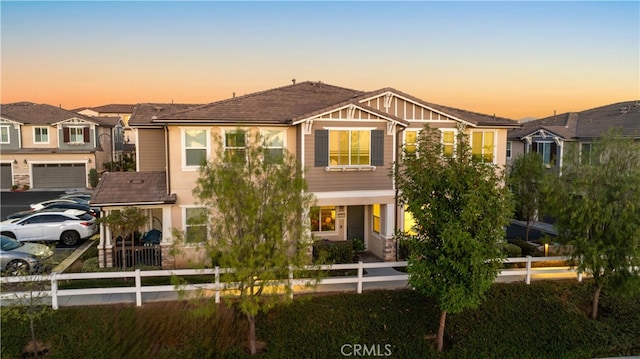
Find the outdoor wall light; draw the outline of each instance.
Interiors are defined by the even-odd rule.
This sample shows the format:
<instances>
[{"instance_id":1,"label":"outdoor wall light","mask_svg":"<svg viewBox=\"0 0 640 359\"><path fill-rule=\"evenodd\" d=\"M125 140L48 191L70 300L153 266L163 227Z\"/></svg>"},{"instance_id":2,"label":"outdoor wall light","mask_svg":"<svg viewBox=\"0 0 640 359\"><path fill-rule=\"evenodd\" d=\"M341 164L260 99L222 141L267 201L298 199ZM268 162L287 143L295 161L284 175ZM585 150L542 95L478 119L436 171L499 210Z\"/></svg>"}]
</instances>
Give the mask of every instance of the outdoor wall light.
<instances>
[{"instance_id":1,"label":"outdoor wall light","mask_svg":"<svg viewBox=\"0 0 640 359\"><path fill-rule=\"evenodd\" d=\"M27 159L24 159L23 161L23 165L24 163L25 165L28 164L28 163Z\"/></svg>"},{"instance_id":2,"label":"outdoor wall light","mask_svg":"<svg viewBox=\"0 0 640 359\"><path fill-rule=\"evenodd\" d=\"M92 163L92 160L89 158L87 162L88 163Z\"/></svg>"},{"instance_id":3,"label":"outdoor wall light","mask_svg":"<svg viewBox=\"0 0 640 359\"><path fill-rule=\"evenodd\" d=\"M18 161L17 163L17 159L14 159L13 162L14 165L17 165Z\"/></svg>"}]
</instances>

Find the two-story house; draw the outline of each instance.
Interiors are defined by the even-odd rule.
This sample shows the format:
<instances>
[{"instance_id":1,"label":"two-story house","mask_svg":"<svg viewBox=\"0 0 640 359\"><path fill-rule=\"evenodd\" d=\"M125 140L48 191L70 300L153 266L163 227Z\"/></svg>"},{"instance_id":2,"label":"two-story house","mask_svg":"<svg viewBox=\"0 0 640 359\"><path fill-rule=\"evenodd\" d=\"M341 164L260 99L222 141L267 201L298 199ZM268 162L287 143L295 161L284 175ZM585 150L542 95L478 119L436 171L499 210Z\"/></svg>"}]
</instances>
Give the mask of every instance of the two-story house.
<instances>
[{"instance_id":1,"label":"two-story house","mask_svg":"<svg viewBox=\"0 0 640 359\"><path fill-rule=\"evenodd\" d=\"M640 101L626 101L607 105L578 112L565 113L523 123L521 128L510 130L508 134L508 150L507 163L509 164L520 155L530 152L537 152L542 156L544 164L551 170L560 172L563 162L568 150L572 147L576 149L582 158L588 158L592 148L592 142L604 136L610 129L615 128L619 129L622 135L640 139Z\"/></svg>"},{"instance_id":2,"label":"two-story house","mask_svg":"<svg viewBox=\"0 0 640 359\"><path fill-rule=\"evenodd\" d=\"M112 131L121 121L119 117L89 117L51 105L26 102L19 102L1 105L0 122L0 150L1 188L8 189L15 185L21 188L25 185L35 189L60 188L68 189L88 187L88 172L93 168L100 168L102 163L107 161L114 145Z\"/></svg>"},{"instance_id":3,"label":"two-story house","mask_svg":"<svg viewBox=\"0 0 640 359\"><path fill-rule=\"evenodd\" d=\"M390 173L394 161L399 159L403 145L412 146L419 131L427 124L440 130L446 151L452 150L455 145L457 130L469 133L473 153L499 166L505 165L507 129L519 126L510 120L429 103L391 88L368 92L349 89L317 82L303 82L177 111L174 105L139 105L144 111L133 114L130 123L137 133L139 170L167 175L163 193L158 192L157 203L146 202L148 210L163 208L154 217L162 219L162 245L169 247L172 240L170 228L188 230L188 219L200 210L191 192L199 174L199 165L202 158L210 158L214 152L213 136L220 138L225 151L241 153L246 145L245 131L257 132L268 138L269 151L287 150L298 158L304 168L308 189L316 197L316 206L309 210L313 238L337 241L358 238L364 240L367 250L384 260L396 260L396 245L392 238L396 229L403 230L410 220L396 202L396 190ZM115 198L97 199L107 188L108 180L100 185L93 201L94 205L108 204L106 211L120 209ZM168 251L163 251L163 267L185 265L184 258L164 258ZM191 238L187 235L186 251L196 251L202 238ZM107 240L103 246L113 245ZM109 177L120 175L112 172Z\"/></svg>"}]
</instances>

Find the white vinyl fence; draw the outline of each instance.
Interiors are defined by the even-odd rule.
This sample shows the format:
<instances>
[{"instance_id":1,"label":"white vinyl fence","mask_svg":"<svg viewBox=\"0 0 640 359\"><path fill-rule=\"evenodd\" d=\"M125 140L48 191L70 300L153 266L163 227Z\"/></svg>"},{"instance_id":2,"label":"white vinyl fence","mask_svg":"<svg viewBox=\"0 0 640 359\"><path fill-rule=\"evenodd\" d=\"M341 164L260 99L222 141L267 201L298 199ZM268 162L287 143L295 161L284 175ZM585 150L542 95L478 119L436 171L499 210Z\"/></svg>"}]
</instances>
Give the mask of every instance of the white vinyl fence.
<instances>
[{"instance_id":1,"label":"white vinyl fence","mask_svg":"<svg viewBox=\"0 0 640 359\"><path fill-rule=\"evenodd\" d=\"M177 298L178 292L193 292L197 290L206 290L219 303L222 294L229 295L228 289L233 288L233 283L221 282L221 275L230 270L217 267L210 269L159 270L144 271L138 270L122 272L56 273L45 275L0 278L3 288L0 298L2 305L9 305L19 299L29 295L34 297L50 299L52 308L58 310L61 298L76 297L80 299L66 305L87 305L82 299L83 296L97 296L108 297L119 294L128 296L138 306L143 305L143 294L153 293L156 299L172 300ZM364 283L370 288L399 288L408 287L408 274L394 269L407 267L407 261L401 262L381 262L326 265L306 268L306 270L342 271L346 270L357 271L356 275L340 276L330 276L323 278L315 289L303 288L310 279L294 279L293 271L290 272L287 284L293 292L300 293L318 291L355 291L362 294ZM569 257L528 257L522 258L507 258L504 263L525 263L525 268L504 269L498 274L497 282L521 281L530 284L532 277L543 280L572 278L576 276L579 282L583 277L575 272L575 268L567 266L553 267L533 267L532 262L568 261ZM183 277L209 275L213 276L213 281L209 283L183 285L178 287L173 285L142 285L142 279L148 277L169 277L176 276ZM132 279L127 286L103 288L59 289L59 283L76 280L119 279ZM13 292L4 290L7 284L22 282L50 282L50 290L35 292ZM108 298L104 303L109 303Z\"/></svg>"}]
</instances>

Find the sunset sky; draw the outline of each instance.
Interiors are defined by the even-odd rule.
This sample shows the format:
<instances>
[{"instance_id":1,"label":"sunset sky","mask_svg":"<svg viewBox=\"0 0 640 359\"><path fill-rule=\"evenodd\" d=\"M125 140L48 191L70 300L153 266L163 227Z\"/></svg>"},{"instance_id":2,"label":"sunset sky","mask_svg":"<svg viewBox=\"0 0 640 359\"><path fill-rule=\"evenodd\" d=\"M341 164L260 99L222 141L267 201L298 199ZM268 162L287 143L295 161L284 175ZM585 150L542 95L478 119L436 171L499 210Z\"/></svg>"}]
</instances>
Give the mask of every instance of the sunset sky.
<instances>
[{"instance_id":1,"label":"sunset sky","mask_svg":"<svg viewBox=\"0 0 640 359\"><path fill-rule=\"evenodd\" d=\"M579 111L616 102L640 99L640 2L364 2L212 2L0 2L1 17L1 103L24 101L51 104L69 109L116 103L160 102L204 103L291 84L291 80L320 81L338 86L367 91L389 86L430 102L515 119L550 116L555 112Z\"/></svg>"}]
</instances>

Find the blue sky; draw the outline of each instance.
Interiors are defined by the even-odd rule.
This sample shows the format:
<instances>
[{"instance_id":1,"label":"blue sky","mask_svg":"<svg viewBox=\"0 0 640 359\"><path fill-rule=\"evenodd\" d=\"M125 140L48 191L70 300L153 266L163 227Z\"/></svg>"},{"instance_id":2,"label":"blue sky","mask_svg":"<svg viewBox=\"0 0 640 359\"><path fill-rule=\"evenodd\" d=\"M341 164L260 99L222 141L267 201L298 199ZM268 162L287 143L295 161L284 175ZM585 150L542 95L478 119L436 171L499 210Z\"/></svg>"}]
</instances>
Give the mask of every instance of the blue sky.
<instances>
[{"instance_id":1,"label":"blue sky","mask_svg":"<svg viewBox=\"0 0 640 359\"><path fill-rule=\"evenodd\" d=\"M2 103L25 101L59 104L67 108L115 103L160 102L207 102L290 84L292 79L319 81L361 90L393 87L431 102L518 119L527 116L539 117L640 98L640 2L205 2L1 2Z\"/></svg>"}]
</instances>

